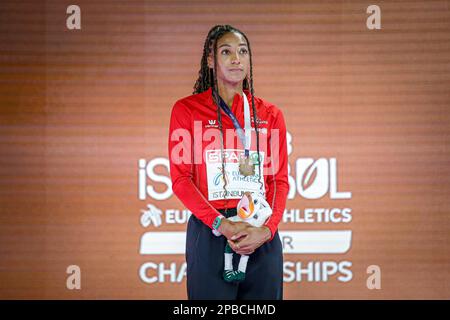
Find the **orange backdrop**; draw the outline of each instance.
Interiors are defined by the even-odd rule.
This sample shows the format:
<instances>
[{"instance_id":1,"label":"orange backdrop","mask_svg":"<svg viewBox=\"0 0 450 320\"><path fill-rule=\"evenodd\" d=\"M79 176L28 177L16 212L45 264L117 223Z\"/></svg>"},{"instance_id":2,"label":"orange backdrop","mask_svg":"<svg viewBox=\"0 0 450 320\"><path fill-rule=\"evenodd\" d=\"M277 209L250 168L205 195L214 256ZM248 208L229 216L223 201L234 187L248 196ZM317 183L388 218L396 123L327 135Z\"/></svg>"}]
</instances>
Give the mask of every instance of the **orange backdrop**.
<instances>
[{"instance_id":1,"label":"orange backdrop","mask_svg":"<svg viewBox=\"0 0 450 320\"><path fill-rule=\"evenodd\" d=\"M66 299L186 299L183 253L151 252L155 247L144 241L146 236L180 234L187 228L182 204L171 192L167 162L167 140L170 111L175 100L191 94L198 73L203 43L208 30L215 24L231 24L245 31L252 43L256 95L277 105L284 113L291 140L289 157L291 191L284 223L279 224L285 246L285 299L384 298L450 298L449 212L450 208L450 20L449 1L377 1L381 11L381 30L369 30L366 25L368 1L76 1L81 10L81 30L66 29L68 1L1 1L0 6L0 155L0 299ZM69 265L80 266L81 290L69 290L66 286ZM139 220L149 204L160 210L161 225L153 223L146 227ZM380 266L381 289L369 290L366 285L369 265ZM294 234L319 235L316 244L326 246L325 251L304 252L312 240L295 240ZM319 208L335 209L334 221L319 221ZM322 235L345 234L345 239L331 240ZM313 192L313 186L325 187L323 194Z\"/></svg>"}]
</instances>

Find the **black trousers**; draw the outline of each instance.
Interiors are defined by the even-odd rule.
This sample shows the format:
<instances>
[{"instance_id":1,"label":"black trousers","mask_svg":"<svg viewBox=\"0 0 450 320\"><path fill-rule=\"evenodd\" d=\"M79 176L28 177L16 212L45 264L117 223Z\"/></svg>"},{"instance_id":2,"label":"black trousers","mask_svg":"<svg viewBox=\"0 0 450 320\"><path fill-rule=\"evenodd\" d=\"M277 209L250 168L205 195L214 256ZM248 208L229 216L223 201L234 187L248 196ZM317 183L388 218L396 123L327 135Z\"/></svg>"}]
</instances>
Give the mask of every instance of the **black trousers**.
<instances>
[{"instance_id":1,"label":"black trousers","mask_svg":"<svg viewBox=\"0 0 450 320\"><path fill-rule=\"evenodd\" d=\"M221 277L224 270L224 250L228 240L223 236L217 237L213 235L211 229L193 215L188 220L186 244L187 279L187 292L189 300L213 300L217 299L230 300L283 300L283 264L282 245L277 231L272 240L265 243L251 254L248 261L245 280L238 283L228 283ZM233 252L233 269L237 271L240 255ZM236 208L227 211L219 210L224 216L229 217L236 215Z\"/></svg>"}]
</instances>

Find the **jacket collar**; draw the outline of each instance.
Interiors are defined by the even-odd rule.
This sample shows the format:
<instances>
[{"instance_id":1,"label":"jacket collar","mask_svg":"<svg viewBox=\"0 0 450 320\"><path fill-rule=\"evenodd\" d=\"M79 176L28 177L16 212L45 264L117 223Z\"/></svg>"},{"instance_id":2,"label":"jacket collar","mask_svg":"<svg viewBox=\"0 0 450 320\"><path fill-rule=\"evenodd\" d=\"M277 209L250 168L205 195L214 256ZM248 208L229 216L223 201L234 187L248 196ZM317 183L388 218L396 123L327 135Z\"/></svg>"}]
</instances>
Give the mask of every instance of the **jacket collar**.
<instances>
[{"instance_id":1,"label":"jacket collar","mask_svg":"<svg viewBox=\"0 0 450 320\"><path fill-rule=\"evenodd\" d=\"M243 97L237 93L236 93L233 99L233 102L232 107L236 105L240 105L243 104ZM210 86L206 92L209 104L215 106L215 105L212 94L212 89ZM250 106L251 104L251 97L252 97L248 89L244 89L243 91L246 95L248 99Z\"/></svg>"}]
</instances>

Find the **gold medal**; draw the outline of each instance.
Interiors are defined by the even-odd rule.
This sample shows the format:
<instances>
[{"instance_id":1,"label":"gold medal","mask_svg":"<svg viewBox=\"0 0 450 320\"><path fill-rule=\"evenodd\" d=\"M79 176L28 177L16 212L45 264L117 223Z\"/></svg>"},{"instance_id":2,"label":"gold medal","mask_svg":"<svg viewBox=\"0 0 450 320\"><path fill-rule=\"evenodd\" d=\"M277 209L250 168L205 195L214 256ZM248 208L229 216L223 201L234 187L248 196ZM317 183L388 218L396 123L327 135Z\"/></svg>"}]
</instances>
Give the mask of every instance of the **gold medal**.
<instances>
[{"instance_id":1,"label":"gold medal","mask_svg":"<svg viewBox=\"0 0 450 320\"><path fill-rule=\"evenodd\" d=\"M239 165L239 171L244 177L251 176L255 174L255 165L251 162L249 157L241 157Z\"/></svg>"}]
</instances>

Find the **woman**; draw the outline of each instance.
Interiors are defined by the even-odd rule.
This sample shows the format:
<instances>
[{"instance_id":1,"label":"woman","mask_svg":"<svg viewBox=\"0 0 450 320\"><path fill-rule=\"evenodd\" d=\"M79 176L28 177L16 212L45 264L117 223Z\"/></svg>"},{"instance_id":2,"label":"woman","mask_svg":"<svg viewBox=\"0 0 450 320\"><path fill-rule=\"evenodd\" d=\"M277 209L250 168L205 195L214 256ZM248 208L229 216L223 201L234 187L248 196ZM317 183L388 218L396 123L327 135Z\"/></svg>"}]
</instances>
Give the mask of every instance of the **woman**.
<instances>
[{"instance_id":1,"label":"woman","mask_svg":"<svg viewBox=\"0 0 450 320\"><path fill-rule=\"evenodd\" d=\"M250 43L243 32L229 25L217 25L210 30L205 41L199 77L194 87L193 95L178 100L173 107L170 120L169 147L170 170L173 191L181 201L192 213L187 226L186 251L187 273L188 299L283 299L283 262L281 242L277 230L285 207L288 190L286 128L282 113L276 106L254 96L252 58ZM253 227L244 222L231 222L225 218L236 215L237 204L245 191L257 192L267 200L273 212L263 227ZM227 242L236 254L250 255L245 280L241 282L225 282L222 277L224 266L224 249ZM217 237L212 234L215 228L224 236ZM235 267L238 259L234 259Z\"/></svg>"}]
</instances>

